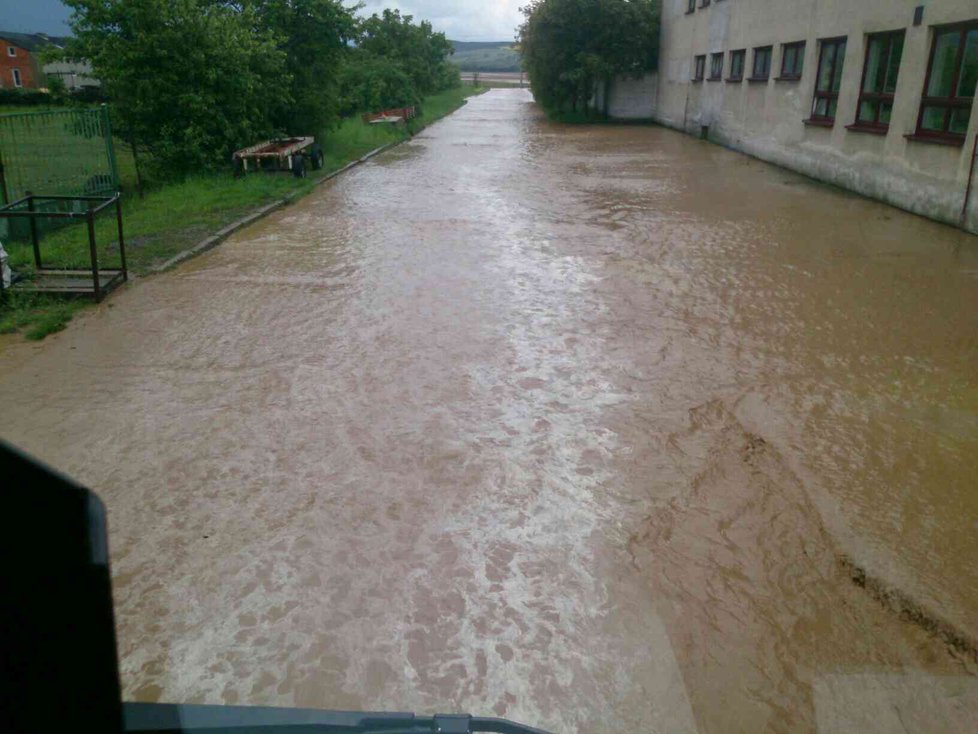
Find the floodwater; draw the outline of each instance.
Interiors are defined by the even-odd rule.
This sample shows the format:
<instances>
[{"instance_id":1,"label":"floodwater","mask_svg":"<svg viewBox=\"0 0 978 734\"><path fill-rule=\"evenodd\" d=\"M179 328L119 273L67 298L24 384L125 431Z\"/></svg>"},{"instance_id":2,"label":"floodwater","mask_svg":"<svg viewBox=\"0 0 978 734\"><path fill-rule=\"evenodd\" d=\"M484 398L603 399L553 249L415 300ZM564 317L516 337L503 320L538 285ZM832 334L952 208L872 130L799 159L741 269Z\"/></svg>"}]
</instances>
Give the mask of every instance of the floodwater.
<instances>
[{"instance_id":1,"label":"floodwater","mask_svg":"<svg viewBox=\"0 0 978 734\"><path fill-rule=\"evenodd\" d=\"M968 645L978 632L978 239L665 129L557 127L544 121L525 90L499 90L173 272L135 284L40 346L8 344L0 354L0 434L95 488L108 504L123 683L130 699L501 715L558 732L960 732L978 723L978 663Z\"/></svg>"}]
</instances>

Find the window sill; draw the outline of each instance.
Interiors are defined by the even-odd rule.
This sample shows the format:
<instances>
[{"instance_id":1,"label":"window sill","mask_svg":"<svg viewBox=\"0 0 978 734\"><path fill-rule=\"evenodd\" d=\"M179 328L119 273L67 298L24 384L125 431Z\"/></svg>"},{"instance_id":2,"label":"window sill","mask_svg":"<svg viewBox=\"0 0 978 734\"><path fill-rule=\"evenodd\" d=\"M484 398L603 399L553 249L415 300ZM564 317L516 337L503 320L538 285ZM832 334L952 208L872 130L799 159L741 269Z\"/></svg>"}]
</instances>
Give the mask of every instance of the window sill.
<instances>
[{"instance_id":1,"label":"window sill","mask_svg":"<svg viewBox=\"0 0 978 734\"><path fill-rule=\"evenodd\" d=\"M747 79L748 83L762 83L766 84L769 80L769 77L760 78L758 77L749 77Z\"/></svg>"},{"instance_id":2,"label":"window sill","mask_svg":"<svg viewBox=\"0 0 978 734\"><path fill-rule=\"evenodd\" d=\"M780 76L773 79L777 82L797 82L801 81L802 76Z\"/></svg>"},{"instance_id":3,"label":"window sill","mask_svg":"<svg viewBox=\"0 0 978 734\"><path fill-rule=\"evenodd\" d=\"M688 16L694 14L695 10L687 10L684 14Z\"/></svg>"},{"instance_id":4,"label":"window sill","mask_svg":"<svg viewBox=\"0 0 978 734\"><path fill-rule=\"evenodd\" d=\"M847 125L846 129L851 132L884 136L888 135L889 127L887 126L873 126L856 123L858 124Z\"/></svg>"},{"instance_id":5,"label":"window sill","mask_svg":"<svg viewBox=\"0 0 978 734\"><path fill-rule=\"evenodd\" d=\"M826 128L832 128L836 125L834 120L830 120L813 118L803 120L803 123L807 126L819 127Z\"/></svg>"},{"instance_id":6,"label":"window sill","mask_svg":"<svg viewBox=\"0 0 978 734\"><path fill-rule=\"evenodd\" d=\"M708 80L706 81L713 82L717 82L722 81L722 77L711 77L706 79Z\"/></svg>"},{"instance_id":7,"label":"window sill","mask_svg":"<svg viewBox=\"0 0 978 734\"><path fill-rule=\"evenodd\" d=\"M930 135L915 133L913 134L908 134L904 136L909 142L928 143L953 147L962 147L965 142L965 136L950 136Z\"/></svg>"},{"instance_id":8,"label":"window sill","mask_svg":"<svg viewBox=\"0 0 978 734\"><path fill-rule=\"evenodd\" d=\"M690 82L696 84L701 83L705 80L702 78L694 78L690 80Z\"/></svg>"},{"instance_id":9,"label":"window sill","mask_svg":"<svg viewBox=\"0 0 978 734\"><path fill-rule=\"evenodd\" d=\"M742 83L743 79L743 77L737 77L735 78L731 77L724 80L728 83Z\"/></svg>"}]
</instances>

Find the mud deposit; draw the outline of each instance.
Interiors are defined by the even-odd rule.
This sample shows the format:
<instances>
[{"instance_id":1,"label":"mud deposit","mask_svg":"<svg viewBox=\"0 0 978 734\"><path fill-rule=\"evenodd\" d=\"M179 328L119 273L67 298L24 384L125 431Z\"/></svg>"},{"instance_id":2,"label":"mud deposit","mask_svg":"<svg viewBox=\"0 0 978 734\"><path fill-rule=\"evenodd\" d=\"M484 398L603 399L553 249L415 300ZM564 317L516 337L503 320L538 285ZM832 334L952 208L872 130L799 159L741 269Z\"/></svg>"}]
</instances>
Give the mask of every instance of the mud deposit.
<instances>
[{"instance_id":1,"label":"mud deposit","mask_svg":"<svg viewBox=\"0 0 978 734\"><path fill-rule=\"evenodd\" d=\"M122 668L127 697L143 700L480 713L510 717L559 732L958 732L978 729L978 665L961 641L978 635L978 239L664 129L559 127L545 123L524 90L497 90L471 101L462 111L173 272L135 285L39 346L7 345L0 354L0 434L95 488L109 505Z\"/></svg>"}]
</instances>

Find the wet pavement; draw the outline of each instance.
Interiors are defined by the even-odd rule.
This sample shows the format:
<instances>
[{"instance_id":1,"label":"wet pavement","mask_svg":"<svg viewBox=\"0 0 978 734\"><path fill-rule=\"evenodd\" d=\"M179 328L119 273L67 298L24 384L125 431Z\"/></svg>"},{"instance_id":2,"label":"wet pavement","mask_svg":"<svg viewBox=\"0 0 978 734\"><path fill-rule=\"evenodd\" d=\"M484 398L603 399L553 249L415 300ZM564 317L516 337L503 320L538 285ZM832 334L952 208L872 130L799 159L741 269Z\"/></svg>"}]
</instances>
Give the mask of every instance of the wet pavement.
<instances>
[{"instance_id":1,"label":"wet pavement","mask_svg":"<svg viewBox=\"0 0 978 734\"><path fill-rule=\"evenodd\" d=\"M978 663L968 647L978 630L978 239L665 129L649 127L562 127L546 123L524 90L495 90L425 132L173 272L131 286L41 345L0 343L0 434L93 487L108 504L124 688L129 699L433 712L456 710L512 718L560 732L819 732L916 730L958 732L978 724Z\"/></svg>"}]
</instances>

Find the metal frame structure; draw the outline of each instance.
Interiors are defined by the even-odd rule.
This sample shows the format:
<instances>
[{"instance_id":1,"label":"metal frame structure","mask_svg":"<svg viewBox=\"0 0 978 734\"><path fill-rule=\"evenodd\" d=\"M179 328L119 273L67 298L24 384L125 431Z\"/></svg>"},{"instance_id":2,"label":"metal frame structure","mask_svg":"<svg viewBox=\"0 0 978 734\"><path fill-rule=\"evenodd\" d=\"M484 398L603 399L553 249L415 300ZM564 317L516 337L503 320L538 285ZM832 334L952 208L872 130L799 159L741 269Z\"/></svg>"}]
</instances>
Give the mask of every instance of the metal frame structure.
<instances>
[{"instance_id":1,"label":"metal frame structure","mask_svg":"<svg viewBox=\"0 0 978 734\"><path fill-rule=\"evenodd\" d=\"M29 217L35 269L39 279L11 285L11 289L38 292L92 295L96 303L100 302L109 291L128 280L120 194L116 193L112 196L77 196L37 195L31 194L0 208L0 219ZM48 268L44 267L41 254L38 222L42 219L86 220L91 265L90 270L79 270ZM116 214L121 267L117 269L100 269L95 232L95 216L114 205ZM38 208L38 203L61 202L70 205L79 204L88 205L84 211L48 211ZM3 282L0 278L0 297L4 292ZM90 286L85 282L89 277L92 281Z\"/></svg>"}]
</instances>

